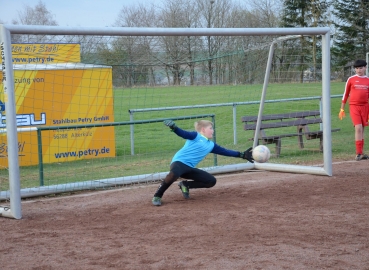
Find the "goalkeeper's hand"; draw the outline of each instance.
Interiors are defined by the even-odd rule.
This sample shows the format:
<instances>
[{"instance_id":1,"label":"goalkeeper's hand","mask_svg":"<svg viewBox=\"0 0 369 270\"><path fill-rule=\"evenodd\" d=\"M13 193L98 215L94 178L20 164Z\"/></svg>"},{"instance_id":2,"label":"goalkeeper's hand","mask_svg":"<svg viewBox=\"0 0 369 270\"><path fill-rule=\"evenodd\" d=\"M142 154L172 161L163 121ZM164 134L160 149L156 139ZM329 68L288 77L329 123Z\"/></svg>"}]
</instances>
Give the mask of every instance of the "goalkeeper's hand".
<instances>
[{"instance_id":1,"label":"goalkeeper's hand","mask_svg":"<svg viewBox=\"0 0 369 270\"><path fill-rule=\"evenodd\" d=\"M252 156L252 147L249 148L245 151L244 152L240 152L240 157L247 160L252 163L254 163L254 160Z\"/></svg>"},{"instance_id":2,"label":"goalkeeper's hand","mask_svg":"<svg viewBox=\"0 0 369 270\"><path fill-rule=\"evenodd\" d=\"M174 121L170 120L164 120L164 125L168 126L170 129L174 130L176 127L176 125Z\"/></svg>"}]
</instances>

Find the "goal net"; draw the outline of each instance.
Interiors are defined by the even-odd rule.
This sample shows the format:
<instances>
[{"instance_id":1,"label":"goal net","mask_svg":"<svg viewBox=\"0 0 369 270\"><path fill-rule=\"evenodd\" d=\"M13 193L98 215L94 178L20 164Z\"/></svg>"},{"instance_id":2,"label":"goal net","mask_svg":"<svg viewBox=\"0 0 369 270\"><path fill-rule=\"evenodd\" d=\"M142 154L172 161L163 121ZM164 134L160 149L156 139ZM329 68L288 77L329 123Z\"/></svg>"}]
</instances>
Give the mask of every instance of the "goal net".
<instances>
[{"instance_id":1,"label":"goal net","mask_svg":"<svg viewBox=\"0 0 369 270\"><path fill-rule=\"evenodd\" d=\"M81 190L104 189L157 181L163 178L168 170L172 156L185 142L162 124L165 119L173 119L181 129L194 130L194 122L200 119L212 120L215 128L214 141L223 147L239 151L267 142L258 139L260 130L246 130L242 117L275 114L291 114L302 111L319 111L316 117L325 120L309 124L310 130L321 131L322 139L303 140L303 149L299 143L296 125L266 129L264 136L281 136L280 145L273 141L267 144L272 155L268 163L252 164L238 158L210 155L198 166L214 174L253 169L332 175L332 142L330 106L329 28L262 29L120 28L84 28L1 25L2 82L0 95L1 155L0 184L1 200L10 200L10 207L1 208L2 215L21 218L20 198ZM255 126L260 128L261 121L254 121Z\"/></svg>"}]
</instances>

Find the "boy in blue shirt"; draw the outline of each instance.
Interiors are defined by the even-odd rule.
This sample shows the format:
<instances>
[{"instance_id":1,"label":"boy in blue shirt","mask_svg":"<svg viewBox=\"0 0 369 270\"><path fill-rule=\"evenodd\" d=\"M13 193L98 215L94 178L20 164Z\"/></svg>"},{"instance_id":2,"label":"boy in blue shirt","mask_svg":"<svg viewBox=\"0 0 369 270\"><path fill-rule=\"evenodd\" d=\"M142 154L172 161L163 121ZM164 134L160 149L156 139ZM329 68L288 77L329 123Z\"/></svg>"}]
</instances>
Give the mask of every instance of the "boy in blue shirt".
<instances>
[{"instance_id":1,"label":"boy in blue shirt","mask_svg":"<svg viewBox=\"0 0 369 270\"><path fill-rule=\"evenodd\" d=\"M199 188L212 188L216 183L216 178L206 171L196 168L197 164L205 158L207 154L212 153L225 156L238 157L245 159L253 163L254 161L252 157L252 147L243 152L240 152L223 148L210 140L213 136L214 131L212 122L207 120L202 120L195 122L195 131L186 131L181 129L171 120L165 120L164 124L169 127L172 131L180 137L186 139L184 146L175 154L171 162L170 171L168 174L159 186L152 200L153 205L160 206L164 192L180 177L186 179L190 179L190 181L181 181L178 185L185 199L190 199L189 190Z\"/></svg>"}]
</instances>

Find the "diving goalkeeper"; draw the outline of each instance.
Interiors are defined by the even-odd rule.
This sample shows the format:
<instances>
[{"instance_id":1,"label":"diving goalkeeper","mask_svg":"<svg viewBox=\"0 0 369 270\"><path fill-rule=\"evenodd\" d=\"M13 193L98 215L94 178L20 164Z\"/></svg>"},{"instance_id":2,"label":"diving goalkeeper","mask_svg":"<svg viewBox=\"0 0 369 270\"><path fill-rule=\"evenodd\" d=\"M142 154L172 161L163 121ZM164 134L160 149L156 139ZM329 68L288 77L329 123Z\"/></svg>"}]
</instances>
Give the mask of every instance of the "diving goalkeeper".
<instances>
[{"instance_id":1,"label":"diving goalkeeper","mask_svg":"<svg viewBox=\"0 0 369 270\"><path fill-rule=\"evenodd\" d=\"M205 158L207 154L212 153L226 156L243 158L253 163L254 161L252 157L252 147L243 152L226 149L211 141L214 131L212 122L207 120L200 120L195 123L195 131L186 131L176 126L175 122L171 120L165 120L164 124L170 128L174 133L186 140L184 146L176 153L172 159L170 167L170 171L163 181L162 181L154 195L152 202L153 205L158 206L162 205L162 197L165 191L180 177L190 181L180 181L178 185L185 199L190 199L189 191L190 189L203 188L212 188L216 183L216 178L206 171L196 168L197 164Z\"/></svg>"}]
</instances>

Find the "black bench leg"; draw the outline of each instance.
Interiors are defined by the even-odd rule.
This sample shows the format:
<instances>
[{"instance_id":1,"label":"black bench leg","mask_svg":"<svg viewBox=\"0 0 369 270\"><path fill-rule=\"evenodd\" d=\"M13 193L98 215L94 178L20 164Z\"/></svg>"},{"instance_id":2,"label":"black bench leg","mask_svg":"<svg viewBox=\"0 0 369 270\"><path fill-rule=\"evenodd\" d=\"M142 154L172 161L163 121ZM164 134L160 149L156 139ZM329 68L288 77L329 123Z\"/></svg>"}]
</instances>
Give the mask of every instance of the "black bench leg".
<instances>
[{"instance_id":1,"label":"black bench leg","mask_svg":"<svg viewBox=\"0 0 369 270\"><path fill-rule=\"evenodd\" d=\"M323 152L323 138L324 137L320 136L320 151Z\"/></svg>"},{"instance_id":2,"label":"black bench leg","mask_svg":"<svg viewBox=\"0 0 369 270\"><path fill-rule=\"evenodd\" d=\"M281 138L277 138L279 139L276 139L275 144L276 142L276 149L275 147L276 151L276 156L278 157L280 156L281 146Z\"/></svg>"},{"instance_id":3,"label":"black bench leg","mask_svg":"<svg viewBox=\"0 0 369 270\"><path fill-rule=\"evenodd\" d=\"M303 135L298 135L298 141L300 149L303 149L304 148Z\"/></svg>"}]
</instances>

